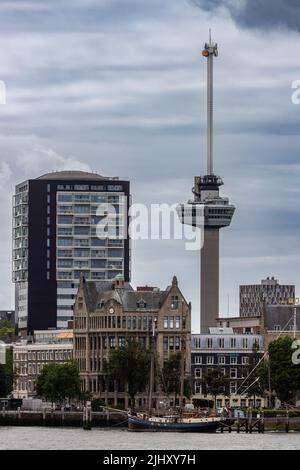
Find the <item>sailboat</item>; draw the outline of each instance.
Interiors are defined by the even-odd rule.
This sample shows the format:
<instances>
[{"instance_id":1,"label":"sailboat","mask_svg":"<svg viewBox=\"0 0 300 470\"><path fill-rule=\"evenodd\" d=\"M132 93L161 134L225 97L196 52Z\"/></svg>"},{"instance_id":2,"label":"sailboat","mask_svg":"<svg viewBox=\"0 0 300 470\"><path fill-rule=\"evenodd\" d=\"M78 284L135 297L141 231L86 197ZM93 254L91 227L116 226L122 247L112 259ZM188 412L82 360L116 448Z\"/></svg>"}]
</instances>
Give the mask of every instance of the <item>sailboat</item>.
<instances>
[{"instance_id":1,"label":"sailboat","mask_svg":"<svg viewBox=\"0 0 300 470\"><path fill-rule=\"evenodd\" d=\"M184 391L184 354L182 354L181 362L180 385L180 409L173 412L168 411L163 414L159 413L155 414L152 409L152 399L154 380L155 333L156 325L155 319L153 323L152 342L152 347L150 373L149 396L149 407L148 412L140 412L128 411L128 429L131 431L137 431L192 432L203 432L208 433L215 432L226 423L226 419L216 415L206 415L197 410L187 410L182 407Z\"/></svg>"}]
</instances>

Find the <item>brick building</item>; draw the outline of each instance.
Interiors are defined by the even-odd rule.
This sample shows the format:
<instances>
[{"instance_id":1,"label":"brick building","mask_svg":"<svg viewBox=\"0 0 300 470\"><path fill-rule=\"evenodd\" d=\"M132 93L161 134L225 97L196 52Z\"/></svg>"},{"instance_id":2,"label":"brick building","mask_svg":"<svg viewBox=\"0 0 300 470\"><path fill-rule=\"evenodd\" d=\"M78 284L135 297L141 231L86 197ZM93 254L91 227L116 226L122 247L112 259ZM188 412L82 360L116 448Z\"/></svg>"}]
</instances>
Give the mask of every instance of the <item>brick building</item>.
<instances>
[{"instance_id":1,"label":"brick building","mask_svg":"<svg viewBox=\"0 0 300 470\"><path fill-rule=\"evenodd\" d=\"M173 277L172 284L164 290L147 286L134 290L130 284L124 281L121 275L112 282L89 282L82 278L80 284L74 308L74 356L79 366L82 386L82 390L87 391L111 404L128 407L128 395L115 383L107 386L104 371L104 365L109 356L110 351L119 346L123 345L129 339L139 341L149 349L151 343L154 320L156 325L155 340L159 368L163 367L164 362L173 354L184 350L185 357L185 368L186 374L190 374L190 343L191 321L191 306L184 298L178 286L177 278ZM141 406L145 406L147 402L147 393L137 397L137 403ZM162 395L158 385L153 396L155 402Z\"/></svg>"}]
</instances>

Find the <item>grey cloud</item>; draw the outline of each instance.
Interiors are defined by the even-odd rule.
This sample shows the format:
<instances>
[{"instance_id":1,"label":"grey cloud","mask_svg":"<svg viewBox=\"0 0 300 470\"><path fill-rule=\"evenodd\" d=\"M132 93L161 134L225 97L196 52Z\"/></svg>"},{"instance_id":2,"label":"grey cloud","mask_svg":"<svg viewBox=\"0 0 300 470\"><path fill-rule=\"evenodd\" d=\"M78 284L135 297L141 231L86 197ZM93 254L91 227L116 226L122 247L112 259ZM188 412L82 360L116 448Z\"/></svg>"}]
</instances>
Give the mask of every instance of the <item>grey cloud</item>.
<instances>
[{"instance_id":1,"label":"grey cloud","mask_svg":"<svg viewBox=\"0 0 300 470\"><path fill-rule=\"evenodd\" d=\"M207 11L213 11L221 7L226 9L237 24L241 27L263 29L283 28L300 31L300 5L298 0L212 0L189 0L192 4L200 7Z\"/></svg>"}]
</instances>

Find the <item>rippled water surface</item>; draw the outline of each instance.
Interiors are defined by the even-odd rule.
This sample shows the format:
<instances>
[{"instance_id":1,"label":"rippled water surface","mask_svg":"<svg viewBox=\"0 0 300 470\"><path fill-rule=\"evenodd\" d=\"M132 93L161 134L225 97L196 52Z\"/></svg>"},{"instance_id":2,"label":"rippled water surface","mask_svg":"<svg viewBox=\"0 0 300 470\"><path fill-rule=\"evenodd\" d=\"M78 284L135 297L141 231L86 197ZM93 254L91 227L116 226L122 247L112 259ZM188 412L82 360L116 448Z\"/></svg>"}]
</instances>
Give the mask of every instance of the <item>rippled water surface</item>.
<instances>
[{"instance_id":1,"label":"rippled water surface","mask_svg":"<svg viewBox=\"0 0 300 470\"><path fill-rule=\"evenodd\" d=\"M218 433L214 434L164 433L137 433L129 432L125 429L95 429L91 431L86 431L76 428L67 429L55 428L33 427L24 428L20 427L0 427L0 450L27 449L62 449L121 450L135 450L142 449L168 450L223 449L300 449L300 433L276 433L256 434Z\"/></svg>"}]
</instances>

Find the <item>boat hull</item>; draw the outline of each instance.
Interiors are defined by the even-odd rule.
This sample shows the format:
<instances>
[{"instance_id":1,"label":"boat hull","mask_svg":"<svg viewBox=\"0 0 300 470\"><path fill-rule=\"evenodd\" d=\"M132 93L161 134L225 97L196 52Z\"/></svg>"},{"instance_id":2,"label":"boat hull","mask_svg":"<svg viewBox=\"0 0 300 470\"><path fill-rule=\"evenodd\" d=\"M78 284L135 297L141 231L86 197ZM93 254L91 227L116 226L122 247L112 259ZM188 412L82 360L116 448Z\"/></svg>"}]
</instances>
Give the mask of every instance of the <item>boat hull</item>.
<instances>
[{"instance_id":1,"label":"boat hull","mask_svg":"<svg viewBox=\"0 0 300 470\"><path fill-rule=\"evenodd\" d=\"M179 422L169 423L157 422L153 422L139 418L130 416L128 418L128 429L131 431L139 431L146 432L144 431L155 432L195 432L212 433L216 432L218 428L222 427L222 421L208 421L185 423Z\"/></svg>"}]
</instances>

